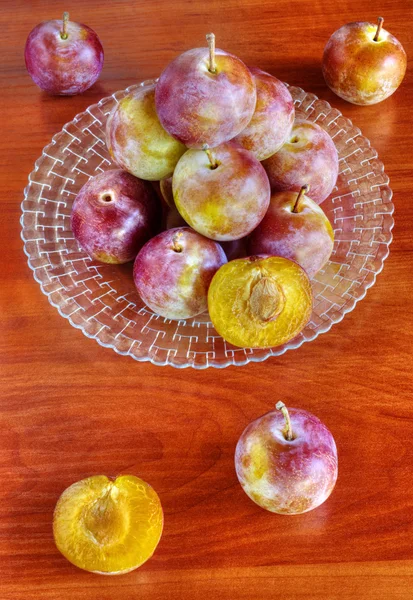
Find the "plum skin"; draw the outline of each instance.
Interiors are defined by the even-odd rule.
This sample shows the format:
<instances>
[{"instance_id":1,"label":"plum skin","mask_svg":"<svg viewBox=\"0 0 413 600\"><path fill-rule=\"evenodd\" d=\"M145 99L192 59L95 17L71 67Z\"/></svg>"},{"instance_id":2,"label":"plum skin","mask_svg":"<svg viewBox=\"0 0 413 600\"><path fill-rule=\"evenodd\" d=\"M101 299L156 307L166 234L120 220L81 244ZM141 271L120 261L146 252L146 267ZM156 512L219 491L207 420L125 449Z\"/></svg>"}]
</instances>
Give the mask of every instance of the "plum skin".
<instances>
[{"instance_id":1,"label":"plum skin","mask_svg":"<svg viewBox=\"0 0 413 600\"><path fill-rule=\"evenodd\" d=\"M124 171L117 169L107 171L92 178L83 186L75 200L72 208L71 225L74 236L82 248L94 259L111 264L121 264L133 260L144 243L157 232L160 220L160 203L149 183L143 181Z\"/></svg>"},{"instance_id":2,"label":"plum skin","mask_svg":"<svg viewBox=\"0 0 413 600\"><path fill-rule=\"evenodd\" d=\"M207 48L196 48L183 53L170 63L162 73L157 84L155 98L157 114L162 125L172 136L190 148L202 148L204 144L214 147L233 138L242 131L252 118L256 102L256 90L252 75L244 63L235 56L222 50L215 49L216 73L209 72L209 53Z\"/></svg>"},{"instance_id":3,"label":"plum skin","mask_svg":"<svg viewBox=\"0 0 413 600\"><path fill-rule=\"evenodd\" d=\"M336 183L338 175L338 154L334 143L328 133L317 124L306 120L296 119L290 137L280 150L262 163L269 178L272 192L285 191L299 191L304 184L308 184L311 188L306 194L319 205L331 194Z\"/></svg>"},{"instance_id":4,"label":"plum skin","mask_svg":"<svg viewBox=\"0 0 413 600\"><path fill-rule=\"evenodd\" d=\"M135 285L139 294L146 305L156 313L166 318L174 320L190 318L207 311L207 296L210 283L215 273L227 260L225 253L219 244L199 234L188 227L179 227L165 231L148 241L136 257L133 273Z\"/></svg>"},{"instance_id":5,"label":"plum skin","mask_svg":"<svg viewBox=\"0 0 413 600\"><path fill-rule=\"evenodd\" d=\"M407 64L406 54L402 45L395 37L385 30L381 29L378 41L374 42L377 26L367 22L353 22L343 26L333 33L325 47L322 62L322 68L324 79L331 90L344 100L357 105L369 105L378 103L384 100L394 93L401 83L405 75Z\"/></svg>"},{"instance_id":6,"label":"plum skin","mask_svg":"<svg viewBox=\"0 0 413 600\"><path fill-rule=\"evenodd\" d=\"M82 93L92 86L98 78L103 67L104 53L102 45L96 33L89 26L69 21L67 25L67 39L61 39L62 20L53 20L40 23L30 33L25 44L25 60L27 69L34 82L43 90L53 95L74 95Z\"/></svg>"},{"instance_id":7,"label":"plum skin","mask_svg":"<svg viewBox=\"0 0 413 600\"><path fill-rule=\"evenodd\" d=\"M338 472L337 450L333 435L318 418L304 410L291 408L289 411L294 439L289 442L285 437L285 420L280 410L272 411L250 423L239 438L235 453L235 466L238 479L246 494L257 504L268 511L281 514L300 514L311 510L319 506L329 497L336 483Z\"/></svg>"}]
</instances>

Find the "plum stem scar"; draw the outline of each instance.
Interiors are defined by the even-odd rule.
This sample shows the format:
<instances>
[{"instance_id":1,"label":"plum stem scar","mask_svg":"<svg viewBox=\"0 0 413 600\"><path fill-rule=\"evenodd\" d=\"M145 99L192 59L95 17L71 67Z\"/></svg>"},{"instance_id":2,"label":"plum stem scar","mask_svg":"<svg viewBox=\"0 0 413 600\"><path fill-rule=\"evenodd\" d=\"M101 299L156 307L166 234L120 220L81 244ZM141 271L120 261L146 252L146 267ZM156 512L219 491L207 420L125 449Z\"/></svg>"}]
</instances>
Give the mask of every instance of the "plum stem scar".
<instances>
[{"instance_id":1,"label":"plum stem scar","mask_svg":"<svg viewBox=\"0 0 413 600\"><path fill-rule=\"evenodd\" d=\"M182 231L178 231L173 235L172 244L172 248L174 252L178 252L178 253L182 252L183 248L181 244L179 243L179 239L181 238L183 234Z\"/></svg>"},{"instance_id":2,"label":"plum stem scar","mask_svg":"<svg viewBox=\"0 0 413 600\"><path fill-rule=\"evenodd\" d=\"M298 205L303 195L303 194L307 193L310 189L310 187L308 184L304 184L306 185L303 185L298 193L292 212L295 213L297 212Z\"/></svg>"},{"instance_id":3,"label":"plum stem scar","mask_svg":"<svg viewBox=\"0 0 413 600\"><path fill-rule=\"evenodd\" d=\"M209 50L209 68L208 70L212 73L216 73L215 51L215 35L212 33L210 33L206 35L206 39L208 44Z\"/></svg>"},{"instance_id":4,"label":"plum stem scar","mask_svg":"<svg viewBox=\"0 0 413 600\"><path fill-rule=\"evenodd\" d=\"M214 169L218 167L218 163L215 158L212 152L207 144L204 144L203 148L202 148L206 153L208 157L210 164L211 169Z\"/></svg>"},{"instance_id":5,"label":"plum stem scar","mask_svg":"<svg viewBox=\"0 0 413 600\"><path fill-rule=\"evenodd\" d=\"M112 196L108 191L101 196L102 201L106 203L109 203L113 201L113 197Z\"/></svg>"},{"instance_id":6,"label":"plum stem scar","mask_svg":"<svg viewBox=\"0 0 413 600\"><path fill-rule=\"evenodd\" d=\"M287 408L283 402L279 401L276 405L276 409L281 411L284 417L285 421L286 428L286 432L284 435L288 441L292 441L293 439L293 435L289 413Z\"/></svg>"},{"instance_id":7,"label":"plum stem scar","mask_svg":"<svg viewBox=\"0 0 413 600\"><path fill-rule=\"evenodd\" d=\"M373 41L377 42L379 39L379 37L384 20L384 18L382 17L378 17L378 23L377 28Z\"/></svg>"},{"instance_id":8,"label":"plum stem scar","mask_svg":"<svg viewBox=\"0 0 413 600\"><path fill-rule=\"evenodd\" d=\"M65 11L63 14L63 18L62 19L63 23L62 27L61 38L62 39L64 40L68 38L67 29L67 25L69 18L69 13Z\"/></svg>"}]
</instances>

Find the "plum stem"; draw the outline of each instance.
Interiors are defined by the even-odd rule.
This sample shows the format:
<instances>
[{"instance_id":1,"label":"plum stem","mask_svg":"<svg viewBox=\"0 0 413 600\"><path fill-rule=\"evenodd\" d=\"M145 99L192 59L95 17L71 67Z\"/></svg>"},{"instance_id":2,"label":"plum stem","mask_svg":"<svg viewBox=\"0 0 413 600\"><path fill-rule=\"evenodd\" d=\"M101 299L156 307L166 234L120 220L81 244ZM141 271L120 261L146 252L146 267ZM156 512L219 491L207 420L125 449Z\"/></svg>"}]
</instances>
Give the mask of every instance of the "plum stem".
<instances>
[{"instance_id":1,"label":"plum stem","mask_svg":"<svg viewBox=\"0 0 413 600\"><path fill-rule=\"evenodd\" d=\"M276 405L276 409L281 411L283 415L285 420L286 430L286 434L283 435L285 436L288 441L292 441L293 439L293 434L292 429L291 422L288 410L284 403L282 401L278 401Z\"/></svg>"},{"instance_id":2,"label":"plum stem","mask_svg":"<svg viewBox=\"0 0 413 600\"><path fill-rule=\"evenodd\" d=\"M377 42L378 41L381 30L384 20L384 18L382 17L378 17L378 23L377 28L373 41Z\"/></svg>"},{"instance_id":3,"label":"plum stem","mask_svg":"<svg viewBox=\"0 0 413 600\"><path fill-rule=\"evenodd\" d=\"M180 230L173 235L172 243L172 247L173 251L180 253L183 249L182 245L179 242L179 240L182 236L183 234Z\"/></svg>"},{"instance_id":4,"label":"plum stem","mask_svg":"<svg viewBox=\"0 0 413 600\"><path fill-rule=\"evenodd\" d=\"M210 33L206 35L206 39L208 44L209 50L209 66L208 70L212 73L216 73L215 51L215 35L212 33Z\"/></svg>"},{"instance_id":5,"label":"plum stem","mask_svg":"<svg viewBox=\"0 0 413 600\"><path fill-rule=\"evenodd\" d=\"M65 11L63 14L63 18L62 19L63 23L62 27L61 38L62 39L64 40L68 38L67 29L67 24L69 20L69 13Z\"/></svg>"},{"instance_id":6,"label":"plum stem","mask_svg":"<svg viewBox=\"0 0 413 600\"><path fill-rule=\"evenodd\" d=\"M203 147L203 149L206 153L208 157L210 164L211 169L214 169L218 167L218 162L217 162L215 157L207 144L206 143Z\"/></svg>"},{"instance_id":7,"label":"plum stem","mask_svg":"<svg viewBox=\"0 0 413 600\"><path fill-rule=\"evenodd\" d=\"M292 212L295 213L297 212L298 205L303 195L309 191L310 190L310 186L307 184L306 184L302 186L297 196Z\"/></svg>"}]
</instances>

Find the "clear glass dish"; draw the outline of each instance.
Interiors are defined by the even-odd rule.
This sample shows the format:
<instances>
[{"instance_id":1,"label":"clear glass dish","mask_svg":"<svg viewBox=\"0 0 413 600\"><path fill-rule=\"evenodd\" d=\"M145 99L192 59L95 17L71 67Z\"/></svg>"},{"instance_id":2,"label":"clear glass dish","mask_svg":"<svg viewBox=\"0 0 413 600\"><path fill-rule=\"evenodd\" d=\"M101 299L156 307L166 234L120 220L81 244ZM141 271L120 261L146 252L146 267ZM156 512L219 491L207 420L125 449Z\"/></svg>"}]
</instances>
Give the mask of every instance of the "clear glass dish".
<instances>
[{"instance_id":1,"label":"clear glass dish","mask_svg":"<svg viewBox=\"0 0 413 600\"><path fill-rule=\"evenodd\" d=\"M104 135L106 119L113 106L132 89L154 83L146 81L103 99L76 117L55 135L36 163L24 193L21 221L25 252L35 279L51 304L75 327L100 344L139 361L149 361L157 365L169 365L179 368L222 368L232 365L242 366L250 362L258 362L296 348L326 332L362 299L382 269L392 238L393 216L392 192L383 166L369 142L351 122L326 102L296 87L289 88L294 98L297 114L318 123L331 135L339 152L340 170L337 185L332 194L322 205L335 229L335 243L330 262L313 278L314 306L311 320L301 334L287 344L271 349L236 348L225 342L215 331L207 314L185 321L170 321L155 314L143 304L134 288L131 274L133 265L113 266L93 261L76 243L70 227L71 206L79 190L91 176L114 167L105 146Z\"/></svg>"}]
</instances>

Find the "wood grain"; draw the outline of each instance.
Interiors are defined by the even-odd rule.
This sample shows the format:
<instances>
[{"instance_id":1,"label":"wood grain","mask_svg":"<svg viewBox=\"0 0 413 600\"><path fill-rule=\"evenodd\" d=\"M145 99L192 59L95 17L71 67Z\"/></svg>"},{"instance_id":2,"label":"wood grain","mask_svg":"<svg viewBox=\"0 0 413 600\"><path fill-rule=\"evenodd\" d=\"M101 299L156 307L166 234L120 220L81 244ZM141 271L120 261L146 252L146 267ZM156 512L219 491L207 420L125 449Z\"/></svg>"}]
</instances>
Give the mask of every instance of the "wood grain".
<instances>
[{"instance_id":1,"label":"wood grain","mask_svg":"<svg viewBox=\"0 0 413 600\"><path fill-rule=\"evenodd\" d=\"M335 97L324 85L320 68L323 47L331 33L346 21L385 18L385 26L403 42L409 57L413 52L410 0L355 1L263 0L201 0L23 2L2 0L0 13L2 106L1 171L0 301L1 305L0 516L1 600L57 600L70 594L72 599L202 599L211 594L222 599L409 599L413 588L413 506L412 247L413 216L411 201L413 184L412 107L413 80L410 68L401 89L385 103L369 107L354 107ZM156 76L170 59L187 48L203 44L205 32L215 31L218 46L240 55L244 59L331 102L359 126L378 151L392 182L397 219L390 256L376 284L358 306L327 334L293 352L257 365L199 372L138 364L103 348L74 329L48 303L28 269L19 234L20 204L28 175L41 151L63 124L102 97L144 78ZM73 481L95 473L118 474L135 473L150 482L160 494L165 512L165 531L155 556L138 571L117 579L94 576L73 568L54 548L51 525L53 509L60 492ZM339 480L329 501L313 513L291 518L271 515L252 504L238 485L233 468L234 446L246 423L265 412L281 397L287 405L303 407L318 415L334 433L339 451ZM24 69L23 50L27 33L41 20L59 17L63 10L97 30L105 47L105 64L100 81L81 97L51 98L35 87Z\"/></svg>"}]
</instances>

